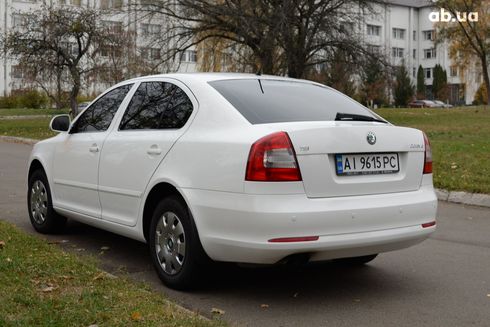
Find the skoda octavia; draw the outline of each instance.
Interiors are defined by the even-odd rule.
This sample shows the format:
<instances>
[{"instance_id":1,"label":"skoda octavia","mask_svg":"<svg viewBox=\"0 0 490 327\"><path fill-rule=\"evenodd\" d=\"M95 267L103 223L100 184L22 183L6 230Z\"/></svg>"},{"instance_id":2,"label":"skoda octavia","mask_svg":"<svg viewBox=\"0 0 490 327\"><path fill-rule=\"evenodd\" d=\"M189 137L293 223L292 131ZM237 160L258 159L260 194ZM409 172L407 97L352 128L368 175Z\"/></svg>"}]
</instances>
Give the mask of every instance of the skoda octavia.
<instances>
[{"instance_id":1,"label":"skoda octavia","mask_svg":"<svg viewBox=\"0 0 490 327\"><path fill-rule=\"evenodd\" d=\"M199 275L200 267L210 261L264 264L273 264L300 257L312 261L336 259L350 263L362 264L374 259L377 254L408 247L424 240L434 231L437 202L432 183L432 159L429 141L423 132L416 129L395 126L350 98L328 87L313 82L279 77L242 74L172 74L137 78L120 83L101 94L71 122L68 116L55 116L49 125L60 134L34 145L29 163L27 204L32 225L41 233L60 232L66 221L66 217L147 243L158 275L169 287L182 288L190 287Z\"/></svg>"}]
</instances>

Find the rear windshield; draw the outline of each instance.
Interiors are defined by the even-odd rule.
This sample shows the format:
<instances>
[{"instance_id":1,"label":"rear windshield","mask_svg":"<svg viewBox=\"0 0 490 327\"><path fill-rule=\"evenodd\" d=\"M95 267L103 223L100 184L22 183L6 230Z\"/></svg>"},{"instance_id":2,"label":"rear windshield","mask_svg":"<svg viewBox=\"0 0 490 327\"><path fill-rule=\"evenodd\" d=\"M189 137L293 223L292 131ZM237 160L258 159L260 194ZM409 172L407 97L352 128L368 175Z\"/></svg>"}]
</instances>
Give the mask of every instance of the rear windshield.
<instances>
[{"instance_id":1,"label":"rear windshield","mask_svg":"<svg viewBox=\"0 0 490 327\"><path fill-rule=\"evenodd\" d=\"M237 109L250 123L255 124L308 121L334 121L337 113L362 115L376 118L365 107L348 97L332 89L308 83L276 80L244 79L226 80L215 81L208 83L213 87Z\"/></svg>"}]
</instances>

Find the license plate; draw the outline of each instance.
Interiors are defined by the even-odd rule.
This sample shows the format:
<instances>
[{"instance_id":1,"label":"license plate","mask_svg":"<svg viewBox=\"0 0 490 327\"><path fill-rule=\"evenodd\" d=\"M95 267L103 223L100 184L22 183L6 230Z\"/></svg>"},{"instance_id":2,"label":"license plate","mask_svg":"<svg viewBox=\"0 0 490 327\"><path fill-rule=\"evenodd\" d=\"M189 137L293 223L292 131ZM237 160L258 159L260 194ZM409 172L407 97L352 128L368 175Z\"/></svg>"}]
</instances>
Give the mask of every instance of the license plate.
<instances>
[{"instance_id":1,"label":"license plate","mask_svg":"<svg viewBox=\"0 0 490 327\"><path fill-rule=\"evenodd\" d=\"M399 160L398 153L375 153L371 154L335 154L336 166L336 172L338 176L355 175L385 174L397 173L399 170Z\"/></svg>"}]
</instances>

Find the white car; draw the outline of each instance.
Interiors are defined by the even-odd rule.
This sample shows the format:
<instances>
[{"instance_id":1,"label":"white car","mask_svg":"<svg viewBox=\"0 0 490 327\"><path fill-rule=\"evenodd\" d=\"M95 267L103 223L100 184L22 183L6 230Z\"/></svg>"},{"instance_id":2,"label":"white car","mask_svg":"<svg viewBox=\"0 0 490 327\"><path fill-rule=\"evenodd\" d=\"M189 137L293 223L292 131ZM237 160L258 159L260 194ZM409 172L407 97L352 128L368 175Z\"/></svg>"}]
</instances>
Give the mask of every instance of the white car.
<instances>
[{"instance_id":1,"label":"white car","mask_svg":"<svg viewBox=\"0 0 490 327\"><path fill-rule=\"evenodd\" d=\"M184 288L191 286L200 273L200 267L212 260L239 263L272 264L303 258L309 261L340 259L349 263L363 264L373 259L378 253L405 248L423 241L435 230L437 203L432 181L432 160L429 142L424 133L415 129L394 126L350 98L326 86L308 81L280 77L243 74L171 74L137 78L120 83L103 93L71 123L67 115L54 117L50 127L60 134L35 144L29 161L27 202L31 221L37 232L48 233L59 231L65 225L66 217L147 243L158 275L169 287Z\"/></svg>"}]
</instances>

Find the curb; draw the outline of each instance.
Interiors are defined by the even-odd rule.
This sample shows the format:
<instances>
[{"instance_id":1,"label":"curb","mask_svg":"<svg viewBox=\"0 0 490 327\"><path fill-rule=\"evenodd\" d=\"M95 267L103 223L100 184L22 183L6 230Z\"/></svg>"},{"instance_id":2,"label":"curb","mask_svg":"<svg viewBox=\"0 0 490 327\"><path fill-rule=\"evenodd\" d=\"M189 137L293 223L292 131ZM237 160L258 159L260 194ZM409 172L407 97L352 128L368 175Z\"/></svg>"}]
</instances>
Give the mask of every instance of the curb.
<instances>
[{"instance_id":1,"label":"curb","mask_svg":"<svg viewBox=\"0 0 490 327\"><path fill-rule=\"evenodd\" d=\"M487 194L471 193L459 191L449 191L441 189L435 189L437 197L439 200L453 203L486 207L490 208L490 195Z\"/></svg>"},{"instance_id":2,"label":"curb","mask_svg":"<svg viewBox=\"0 0 490 327\"><path fill-rule=\"evenodd\" d=\"M0 116L0 120L26 120L33 119L46 118L50 118L53 116L51 115L18 115L16 116Z\"/></svg>"},{"instance_id":3,"label":"curb","mask_svg":"<svg viewBox=\"0 0 490 327\"><path fill-rule=\"evenodd\" d=\"M13 143L20 143L29 145L33 145L40 141L41 140L26 138L20 137L8 136L0 135L0 141L8 142Z\"/></svg>"},{"instance_id":4,"label":"curb","mask_svg":"<svg viewBox=\"0 0 490 327\"><path fill-rule=\"evenodd\" d=\"M490 195L487 194L471 193L459 191L450 191L436 188L435 190L438 200L454 203L468 205L478 206L490 208ZM5 142L20 143L24 144L33 145L40 141L39 140L19 137L8 136L4 136L0 135L0 140Z\"/></svg>"}]
</instances>

